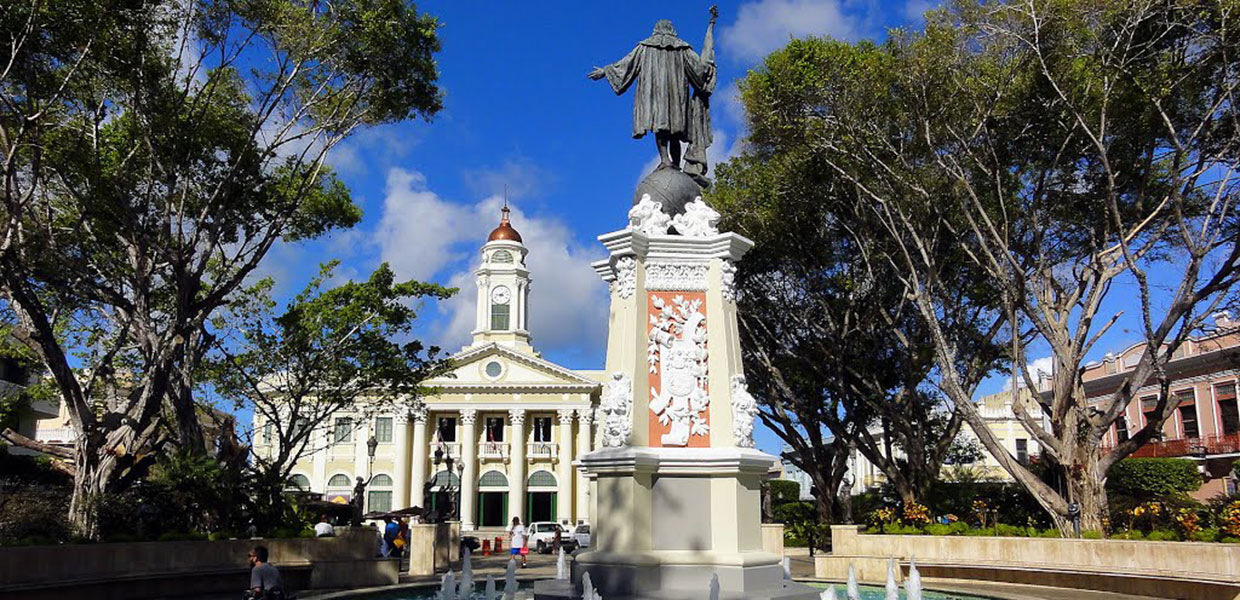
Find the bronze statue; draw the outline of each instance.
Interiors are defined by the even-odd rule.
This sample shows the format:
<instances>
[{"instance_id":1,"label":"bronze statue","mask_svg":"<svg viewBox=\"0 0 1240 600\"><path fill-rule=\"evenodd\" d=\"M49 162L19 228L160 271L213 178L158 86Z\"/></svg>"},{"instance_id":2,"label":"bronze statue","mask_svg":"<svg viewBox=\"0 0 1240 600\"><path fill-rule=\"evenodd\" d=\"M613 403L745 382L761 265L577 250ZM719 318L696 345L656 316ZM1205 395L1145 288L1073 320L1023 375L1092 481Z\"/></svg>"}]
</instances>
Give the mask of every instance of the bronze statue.
<instances>
[{"instance_id":1,"label":"bronze statue","mask_svg":"<svg viewBox=\"0 0 1240 600\"><path fill-rule=\"evenodd\" d=\"M711 6L711 15L700 57L690 45L678 37L670 20L659 20L655 25L653 34L638 44L628 55L611 65L594 68L588 75L594 80L606 78L616 95L622 94L636 81L633 123L633 138L640 138L653 131L660 158L660 168L681 168L681 141L689 144L684 171L702 186L706 186L706 149L712 141L709 113L709 98L716 84L716 74L713 45L713 27L718 15L717 7Z\"/></svg>"}]
</instances>

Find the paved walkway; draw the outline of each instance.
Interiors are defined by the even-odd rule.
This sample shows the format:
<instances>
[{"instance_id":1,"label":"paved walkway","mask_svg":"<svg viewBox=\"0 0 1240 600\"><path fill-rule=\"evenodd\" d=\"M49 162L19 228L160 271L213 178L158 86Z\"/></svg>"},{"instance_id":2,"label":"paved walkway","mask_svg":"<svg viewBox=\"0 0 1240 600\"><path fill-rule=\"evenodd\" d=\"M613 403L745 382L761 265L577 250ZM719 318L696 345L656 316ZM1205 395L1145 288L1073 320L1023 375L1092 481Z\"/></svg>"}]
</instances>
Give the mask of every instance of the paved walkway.
<instances>
[{"instance_id":1,"label":"paved walkway","mask_svg":"<svg viewBox=\"0 0 1240 600\"><path fill-rule=\"evenodd\" d=\"M980 595L1003 600L1161 600L1153 597L1137 596L1091 591L1013 584L959 580L941 580L929 578L923 580L928 588L938 591ZM472 561L475 581L485 581L487 575L493 575L501 587L508 560L508 555L495 555L487 557L475 555ZM553 555L532 554L527 557L528 567L516 569L518 579L543 579L555 577L556 559ZM787 554L794 579L814 582L813 560L804 549L790 548ZM440 583L441 575L421 576L401 575L400 585ZM298 596L306 600L317 598L324 600L349 596L345 594L338 596L325 590L317 590ZM452 564L453 572L460 573L460 562ZM842 586L837 590L842 594Z\"/></svg>"}]
</instances>

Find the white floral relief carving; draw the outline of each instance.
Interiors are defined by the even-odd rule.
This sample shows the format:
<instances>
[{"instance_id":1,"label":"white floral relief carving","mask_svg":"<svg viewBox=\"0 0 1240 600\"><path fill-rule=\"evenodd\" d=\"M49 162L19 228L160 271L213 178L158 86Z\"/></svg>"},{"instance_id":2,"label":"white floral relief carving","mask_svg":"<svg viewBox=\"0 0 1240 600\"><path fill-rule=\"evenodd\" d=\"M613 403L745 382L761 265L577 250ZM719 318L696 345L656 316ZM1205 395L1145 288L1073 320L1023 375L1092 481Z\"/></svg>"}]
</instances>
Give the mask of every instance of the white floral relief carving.
<instances>
[{"instance_id":1,"label":"white floral relief carving","mask_svg":"<svg viewBox=\"0 0 1240 600\"><path fill-rule=\"evenodd\" d=\"M688 446L690 435L707 436L710 430L704 414L709 405L709 396L706 389L707 375L706 323L700 299L687 300L682 296L676 296L668 303L658 296L653 296L652 304L657 313L651 315L648 348L649 372L658 379L658 387L652 386L649 407L662 424L671 428L660 438L664 446Z\"/></svg>"},{"instance_id":2,"label":"white floral relief carving","mask_svg":"<svg viewBox=\"0 0 1240 600\"><path fill-rule=\"evenodd\" d=\"M639 202L631 208L628 214L629 224L629 229L640 232L646 235L666 235L672 220L662 209L662 203L651 199L650 194L644 194Z\"/></svg>"},{"instance_id":3,"label":"white floral relief carving","mask_svg":"<svg viewBox=\"0 0 1240 600\"><path fill-rule=\"evenodd\" d=\"M659 291L703 291L707 289L707 265L702 263L666 262L646 262L646 290Z\"/></svg>"},{"instance_id":4,"label":"white floral relief carving","mask_svg":"<svg viewBox=\"0 0 1240 600\"><path fill-rule=\"evenodd\" d=\"M597 419L600 423L602 431L602 442L604 447L619 447L628 446L632 430L632 409L633 399L632 380L627 375L617 372L612 374L612 381L606 383L598 409Z\"/></svg>"},{"instance_id":5,"label":"white floral relief carving","mask_svg":"<svg viewBox=\"0 0 1240 600\"><path fill-rule=\"evenodd\" d=\"M672 218L671 224L680 235L691 237L704 237L719 234L717 224L721 218L720 214L704 202L700 196L685 206L685 212Z\"/></svg>"},{"instance_id":6,"label":"white floral relief carving","mask_svg":"<svg viewBox=\"0 0 1240 600\"><path fill-rule=\"evenodd\" d=\"M630 255L618 258L614 267L615 279L614 283L615 289L621 299L626 299L632 297L636 288L636 259Z\"/></svg>"},{"instance_id":7,"label":"white floral relief carving","mask_svg":"<svg viewBox=\"0 0 1240 600\"><path fill-rule=\"evenodd\" d=\"M726 302L735 303L736 299L735 281L735 277L737 269L733 262L725 259L721 261L721 289L723 298Z\"/></svg>"},{"instance_id":8,"label":"white floral relief carving","mask_svg":"<svg viewBox=\"0 0 1240 600\"><path fill-rule=\"evenodd\" d=\"M732 376L731 385L731 397L733 421L733 430L734 442L737 447L754 448L753 432L758 409L756 401L748 391L746 379L742 373Z\"/></svg>"}]
</instances>

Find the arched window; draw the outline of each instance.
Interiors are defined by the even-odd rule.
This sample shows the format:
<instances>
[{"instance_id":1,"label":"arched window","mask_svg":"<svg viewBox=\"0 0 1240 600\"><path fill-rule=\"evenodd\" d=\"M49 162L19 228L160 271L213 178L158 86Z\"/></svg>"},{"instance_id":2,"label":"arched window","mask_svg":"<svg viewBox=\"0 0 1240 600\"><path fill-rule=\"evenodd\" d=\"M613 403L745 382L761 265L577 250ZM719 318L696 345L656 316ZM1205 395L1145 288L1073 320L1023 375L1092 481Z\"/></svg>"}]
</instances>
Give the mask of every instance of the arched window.
<instances>
[{"instance_id":1,"label":"arched window","mask_svg":"<svg viewBox=\"0 0 1240 600\"><path fill-rule=\"evenodd\" d=\"M306 491L310 489L310 481L305 475L299 474L295 474L290 477L288 484L288 488L302 491Z\"/></svg>"},{"instance_id":2,"label":"arched window","mask_svg":"<svg viewBox=\"0 0 1240 600\"><path fill-rule=\"evenodd\" d=\"M527 482L529 487L555 487L557 483L555 476L547 470L539 470L530 475Z\"/></svg>"},{"instance_id":3,"label":"arched window","mask_svg":"<svg viewBox=\"0 0 1240 600\"><path fill-rule=\"evenodd\" d=\"M369 511L374 512L386 512L392 510L392 478L384 474L377 474L371 481L370 487L367 492L367 506Z\"/></svg>"},{"instance_id":4,"label":"arched window","mask_svg":"<svg viewBox=\"0 0 1240 600\"><path fill-rule=\"evenodd\" d=\"M498 471L488 471L482 475L479 481L479 488L508 488L508 479L504 474Z\"/></svg>"},{"instance_id":5,"label":"arched window","mask_svg":"<svg viewBox=\"0 0 1240 600\"><path fill-rule=\"evenodd\" d=\"M445 489L450 486L455 489L459 489L460 485L460 477L456 474L444 470L435 474L434 478L432 480L432 486L436 488Z\"/></svg>"},{"instance_id":6,"label":"arched window","mask_svg":"<svg viewBox=\"0 0 1240 600\"><path fill-rule=\"evenodd\" d=\"M513 255L507 250L502 249L494 252L491 256L492 262L497 263L513 263Z\"/></svg>"},{"instance_id":7,"label":"arched window","mask_svg":"<svg viewBox=\"0 0 1240 600\"><path fill-rule=\"evenodd\" d=\"M328 487L350 487L350 479L348 475L342 474L336 474L331 477L328 482Z\"/></svg>"}]
</instances>

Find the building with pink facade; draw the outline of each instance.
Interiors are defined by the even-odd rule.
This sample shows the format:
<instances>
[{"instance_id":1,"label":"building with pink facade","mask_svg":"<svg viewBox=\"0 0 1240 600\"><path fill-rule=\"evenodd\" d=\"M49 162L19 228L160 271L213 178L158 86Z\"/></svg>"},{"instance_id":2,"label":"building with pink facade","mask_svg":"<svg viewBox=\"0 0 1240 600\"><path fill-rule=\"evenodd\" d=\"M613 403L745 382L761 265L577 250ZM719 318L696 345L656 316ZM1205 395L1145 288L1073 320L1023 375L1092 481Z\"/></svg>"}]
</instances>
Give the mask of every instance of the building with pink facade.
<instances>
[{"instance_id":1,"label":"building with pink facade","mask_svg":"<svg viewBox=\"0 0 1240 600\"><path fill-rule=\"evenodd\" d=\"M1161 436L1137 450L1132 457L1179 457L1198 461L1203 475L1203 487L1193 495L1200 499L1235 490L1237 484L1233 469L1240 454L1240 409L1237 398L1237 381L1240 370L1240 323L1220 316L1217 320L1218 332L1187 340L1173 355L1166 368L1171 381L1168 393L1177 406L1174 414L1162 426ZM1137 364L1145 349L1144 344L1136 344L1119 353L1109 355L1102 361L1086 366L1082 377L1088 398L1100 400L1113 392L1124 380L1125 374ZM1104 447L1112 447L1143 427L1154 417L1160 393L1158 382L1150 381L1136 392L1124 415L1103 439Z\"/></svg>"}]
</instances>

